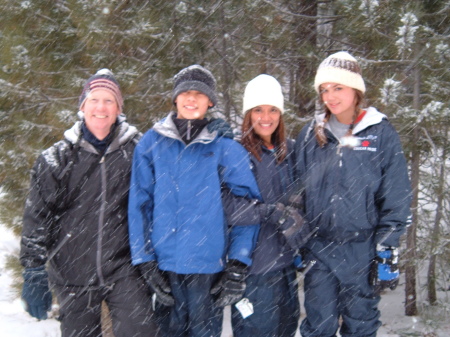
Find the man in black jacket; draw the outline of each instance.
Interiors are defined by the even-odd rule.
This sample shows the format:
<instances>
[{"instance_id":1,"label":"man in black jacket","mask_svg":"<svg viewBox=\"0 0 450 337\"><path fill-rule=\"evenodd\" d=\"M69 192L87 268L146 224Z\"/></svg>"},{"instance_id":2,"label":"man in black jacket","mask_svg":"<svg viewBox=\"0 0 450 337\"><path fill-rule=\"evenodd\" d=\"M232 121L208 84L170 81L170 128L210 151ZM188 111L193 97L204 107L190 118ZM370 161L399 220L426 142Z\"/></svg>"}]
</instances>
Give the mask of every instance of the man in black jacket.
<instances>
[{"instance_id":1,"label":"man in black jacket","mask_svg":"<svg viewBox=\"0 0 450 337\"><path fill-rule=\"evenodd\" d=\"M156 336L156 330L151 320L151 300L150 295L137 269L131 265L128 231L127 211L131 164L134 149L140 135L137 129L127 123L122 113L123 99L118 83L109 69L102 69L88 79L80 96L79 107L81 120L64 133L64 138L45 151L38 157L31 173L31 185L24 212L20 259L24 268L24 284L22 296L28 312L39 320L47 318L47 313L50 309L52 296L49 287L49 282L59 301L62 336L101 336L101 305L104 300L110 310L115 337Z\"/></svg>"}]
</instances>

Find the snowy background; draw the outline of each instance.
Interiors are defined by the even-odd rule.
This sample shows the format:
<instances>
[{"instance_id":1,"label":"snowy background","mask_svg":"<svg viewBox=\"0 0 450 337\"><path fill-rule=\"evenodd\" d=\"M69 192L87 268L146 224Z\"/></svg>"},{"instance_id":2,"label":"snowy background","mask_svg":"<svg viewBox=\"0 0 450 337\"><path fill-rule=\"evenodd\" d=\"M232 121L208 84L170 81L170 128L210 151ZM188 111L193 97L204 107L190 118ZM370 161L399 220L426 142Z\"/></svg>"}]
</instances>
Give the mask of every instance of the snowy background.
<instances>
[{"instance_id":1,"label":"snowy background","mask_svg":"<svg viewBox=\"0 0 450 337\"><path fill-rule=\"evenodd\" d=\"M13 235L13 233L0 224L0 326L2 331L1 337L60 337L59 324L57 320L53 319L49 319L45 321L38 321L31 317L25 312L17 295L11 286L14 282L12 275L4 266L7 256L13 254L17 254L19 249L19 239ZM379 307L382 313L381 318L383 325L380 329L378 335L380 337L400 337L413 336L436 337L446 337L450 336L450 323L444 323L445 317L440 317L440 314L435 312L422 313L422 317L408 317L404 315L404 291L403 281L395 291L388 291L383 295L381 303ZM229 311L227 310L225 315L223 337L232 337L229 322ZM448 296L445 291L440 291L439 294L444 301ZM304 314L304 310L302 305L302 319Z\"/></svg>"}]
</instances>

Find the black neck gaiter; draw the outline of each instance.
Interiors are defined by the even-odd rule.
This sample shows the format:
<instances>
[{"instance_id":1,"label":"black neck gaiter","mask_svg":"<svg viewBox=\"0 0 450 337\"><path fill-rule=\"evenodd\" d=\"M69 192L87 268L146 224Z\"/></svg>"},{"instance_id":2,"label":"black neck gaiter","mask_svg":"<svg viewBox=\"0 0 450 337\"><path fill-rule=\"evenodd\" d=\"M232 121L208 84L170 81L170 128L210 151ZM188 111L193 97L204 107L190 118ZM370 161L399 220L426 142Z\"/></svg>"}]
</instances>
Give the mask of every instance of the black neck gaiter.
<instances>
[{"instance_id":1,"label":"black neck gaiter","mask_svg":"<svg viewBox=\"0 0 450 337\"><path fill-rule=\"evenodd\" d=\"M107 137L106 137L102 140L97 139L90 131L87 127L85 123L82 124L82 130L83 138L95 147L99 152L99 153L103 154L114 138L115 128L116 130L117 120L116 123L112 125L111 130Z\"/></svg>"},{"instance_id":2,"label":"black neck gaiter","mask_svg":"<svg viewBox=\"0 0 450 337\"><path fill-rule=\"evenodd\" d=\"M182 139L186 145L196 138L203 129L209 122L207 119L197 120L199 119L180 119L173 115L172 118L174 123L177 128Z\"/></svg>"}]
</instances>

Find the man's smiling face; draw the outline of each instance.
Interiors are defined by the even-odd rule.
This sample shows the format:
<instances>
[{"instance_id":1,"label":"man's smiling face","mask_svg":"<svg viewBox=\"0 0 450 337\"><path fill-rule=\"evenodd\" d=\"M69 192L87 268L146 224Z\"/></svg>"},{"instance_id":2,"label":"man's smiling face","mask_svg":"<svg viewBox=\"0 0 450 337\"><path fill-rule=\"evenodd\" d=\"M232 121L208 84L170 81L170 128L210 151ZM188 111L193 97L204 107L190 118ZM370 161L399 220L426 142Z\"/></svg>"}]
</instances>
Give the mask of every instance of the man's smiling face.
<instances>
[{"instance_id":1,"label":"man's smiling face","mask_svg":"<svg viewBox=\"0 0 450 337\"><path fill-rule=\"evenodd\" d=\"M110 91L99 89L90 93L87 98L86 101L81 109L84 113L84 118L87 128L100 140L104 139L108 135L120 112L118 105L114 96Z\"/></svg>"}]
</instances>

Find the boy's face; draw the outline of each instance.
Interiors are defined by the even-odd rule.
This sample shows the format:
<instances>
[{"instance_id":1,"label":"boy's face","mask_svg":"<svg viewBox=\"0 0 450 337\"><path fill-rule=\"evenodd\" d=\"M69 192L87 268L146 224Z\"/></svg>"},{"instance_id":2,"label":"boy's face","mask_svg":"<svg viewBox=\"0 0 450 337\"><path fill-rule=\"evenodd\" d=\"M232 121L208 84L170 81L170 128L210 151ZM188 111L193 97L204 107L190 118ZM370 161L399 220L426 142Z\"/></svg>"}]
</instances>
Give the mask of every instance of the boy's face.
<instances>
[{"instance_id":1,"label":"boy's face","mask_svg":"<svg viewBox=\"0 0 450 337\"><path fill-rule=\"evenodd\" d=\"M175 101L177 109L177 118L182 119L203 119L205 116L209 107L212 107L213 105L208 96L199 91L193 90L182 92L177 96Z\"/></svg>"}]
</instances>

